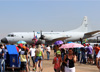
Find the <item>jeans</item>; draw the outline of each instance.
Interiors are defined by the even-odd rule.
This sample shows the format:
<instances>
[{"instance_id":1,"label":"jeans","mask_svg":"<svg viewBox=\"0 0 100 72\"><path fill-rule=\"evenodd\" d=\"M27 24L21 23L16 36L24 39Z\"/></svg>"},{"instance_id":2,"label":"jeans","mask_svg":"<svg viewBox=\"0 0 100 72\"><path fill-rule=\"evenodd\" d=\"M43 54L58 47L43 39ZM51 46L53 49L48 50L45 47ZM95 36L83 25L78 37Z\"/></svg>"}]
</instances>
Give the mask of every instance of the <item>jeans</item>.
<instances>
[{"instance_id":1,"label":"jeans","mask_svg":"<svg viewBox=\"0 0 100 72\"><path fill-rule=\"evenodd\" d=\"M49 61L50 54L51 53L47 51L47 58Z\"/></svg>"},{"instance_id":2,"label":"jeans","mask_svg":"<svg viewBox=\"0 0 100 72\"><path fill-rule=\"evenodd\" d=\"M78 53L78 61L80 61L80 53Z\"/></svg>"},{"instance_id":3,"label":"jeans","mask_svg":"<svg viewBox=\"0 0 100 72\"><path fill-rule=\"evenodd\" d=\"M85 63L85 53L83 52L81 52L81 62L84 63Z\"/></svg>"},{"instance_id":4,"label":"jeans","mask_svg":"<svg viewBox=\"0 0 100 72\"><path fill-rule=\"evenodd\" d=\"M5 60L4 59L0 59L0 69L1 71L0 72L5 72ZM3 66L3 71L2 68L2 64Z\"/></svg>"}]
</instances>

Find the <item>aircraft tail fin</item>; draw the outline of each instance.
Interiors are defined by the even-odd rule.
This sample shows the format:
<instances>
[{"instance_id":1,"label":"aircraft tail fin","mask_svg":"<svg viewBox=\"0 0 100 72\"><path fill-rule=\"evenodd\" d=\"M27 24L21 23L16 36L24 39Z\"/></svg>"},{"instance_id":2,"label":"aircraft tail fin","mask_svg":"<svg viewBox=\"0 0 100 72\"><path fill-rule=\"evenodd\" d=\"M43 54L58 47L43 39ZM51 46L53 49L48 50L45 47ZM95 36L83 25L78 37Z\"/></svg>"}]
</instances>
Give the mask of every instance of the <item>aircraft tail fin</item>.
<instances>
[{"instance_id":1,"label":"aircraft tail fin","mask_svg":"<svg viewBox=\"0 0 100 72\"><path fill-rule=\"evenodd\" d=\"M81 26L78 28L74 30L71 31L80 32L88 32L88 25L87 16L84 16L84 18Z\"/></svg>"}]
</instances>

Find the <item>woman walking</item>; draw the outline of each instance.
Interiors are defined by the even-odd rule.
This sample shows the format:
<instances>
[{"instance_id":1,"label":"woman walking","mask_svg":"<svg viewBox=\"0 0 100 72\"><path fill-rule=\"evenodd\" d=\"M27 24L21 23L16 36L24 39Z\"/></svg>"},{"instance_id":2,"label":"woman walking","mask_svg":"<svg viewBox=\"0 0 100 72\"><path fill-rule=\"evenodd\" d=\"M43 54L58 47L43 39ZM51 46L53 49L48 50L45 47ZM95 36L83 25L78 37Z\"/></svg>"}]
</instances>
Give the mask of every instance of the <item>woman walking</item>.
<instances>
[{"instance_id":1,"label":"woman walking","mask_svg":"<svg viewBox=\"0 0 100 72\"><path fill-rule=\"evenodd\" d=\"M43 70L41 64L42 59L44 58L43 51L41 48L41 45L38 45L37 50L36 48L35 56L36 68L36 72L38 71L38 66L40 66L40 70L42 71Z\"/></svg>"},{"instance_id":2,"label":"woman walking","mask_svg":"<svg viewBox=\"0 0 100 72\"><path fill-rule=\"evenodd\" d=\"M71 49L68 50L68 55L65 55L64 59L65 67L65 72L75 72L75 67L74 63L76 62L76 55L73 55L73 50Z\"/></svg>"}]
</instances>

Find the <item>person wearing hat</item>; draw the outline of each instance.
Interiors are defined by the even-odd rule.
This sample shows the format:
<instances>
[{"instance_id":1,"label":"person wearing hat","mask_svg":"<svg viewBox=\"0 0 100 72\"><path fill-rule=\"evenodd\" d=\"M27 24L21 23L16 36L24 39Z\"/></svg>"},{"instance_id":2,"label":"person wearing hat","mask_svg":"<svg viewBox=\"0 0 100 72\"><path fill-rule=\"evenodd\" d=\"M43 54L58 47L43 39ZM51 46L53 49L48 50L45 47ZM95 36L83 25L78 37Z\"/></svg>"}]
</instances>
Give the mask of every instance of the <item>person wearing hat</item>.
<instances>
[{"instance_id":1,"label":"person wearing hat","mask_svg":"<svg viewBox=\"0 0 100 72\"><path fill-rule=\"evenodd\" d=\"M20 58L21 62L20 72L26 72L26 65L28 62L28 57L26 49L26 46L22 46L22 47L19 53Z\"/></svg>"},{"instance_id":2,"label":"person wearing hat","mask_svg":"<svg viewBox=\"0 0 100 72\"><path fill-rule=\"evenodd\" d=\"M88 57L87 61L88 59L88 63L93 64L93 55L92 57L93 52L93 48L94 47L90 46L90 44L87 44L87 50L86 48L87 52L87 59Z\"/></svg>"},{"instance_id":3,"label":"person wearing hat","mask_svg":"<svg viewBox=\"0 0 100 72\"><path fill-rule=\"evenodd\" d=\"M18 52L20 52L23 45L24 44L18 44L17 48L18 47L19 48Z\"/></svg>"},{"instance_id":4,"label":"person wearing hat","mask_svg":"<svg viewBox=\"0 0 100 72\"><path fill-rule=\"evenodd\" d=\"M54 71L56 72L60 72L60 68L62 60L61 55L61 51L59 49L56 53L56 57L54 57L53 61L54 67Z\"/></svg>"}]
</instances>

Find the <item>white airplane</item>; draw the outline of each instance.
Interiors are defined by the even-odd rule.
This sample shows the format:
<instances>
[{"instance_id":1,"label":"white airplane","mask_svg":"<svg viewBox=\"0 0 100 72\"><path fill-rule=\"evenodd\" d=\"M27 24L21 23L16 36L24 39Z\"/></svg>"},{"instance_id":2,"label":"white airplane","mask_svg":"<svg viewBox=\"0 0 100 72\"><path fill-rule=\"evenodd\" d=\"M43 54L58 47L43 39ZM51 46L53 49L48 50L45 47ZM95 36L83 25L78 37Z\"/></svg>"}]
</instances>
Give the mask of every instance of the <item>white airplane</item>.
<instances>
[{"instance_id":1,"label":"white airplane","mask_svg":"<svg viewBox=\"0 0 100 72\"><path fill-rule=\"evenodd\" d=\"M89 32L88 33L88 29L87 16L85 16L82 24L79 28L72 30L64 32L17 32L9 33L5 38L1 39L1 42L4 43L8 43L12 44L16 43L21 40L25 41L29 44L32 44L33 42L34 35L35 36L37 36L37 40L39 40L37 41L42 40L44 43L51 44L58 40L62 40L65 41L63 40L72 41L77 41L88 38L93 37L96 33L100 32L100 30Z\"/></svg>"}]
</instances>

